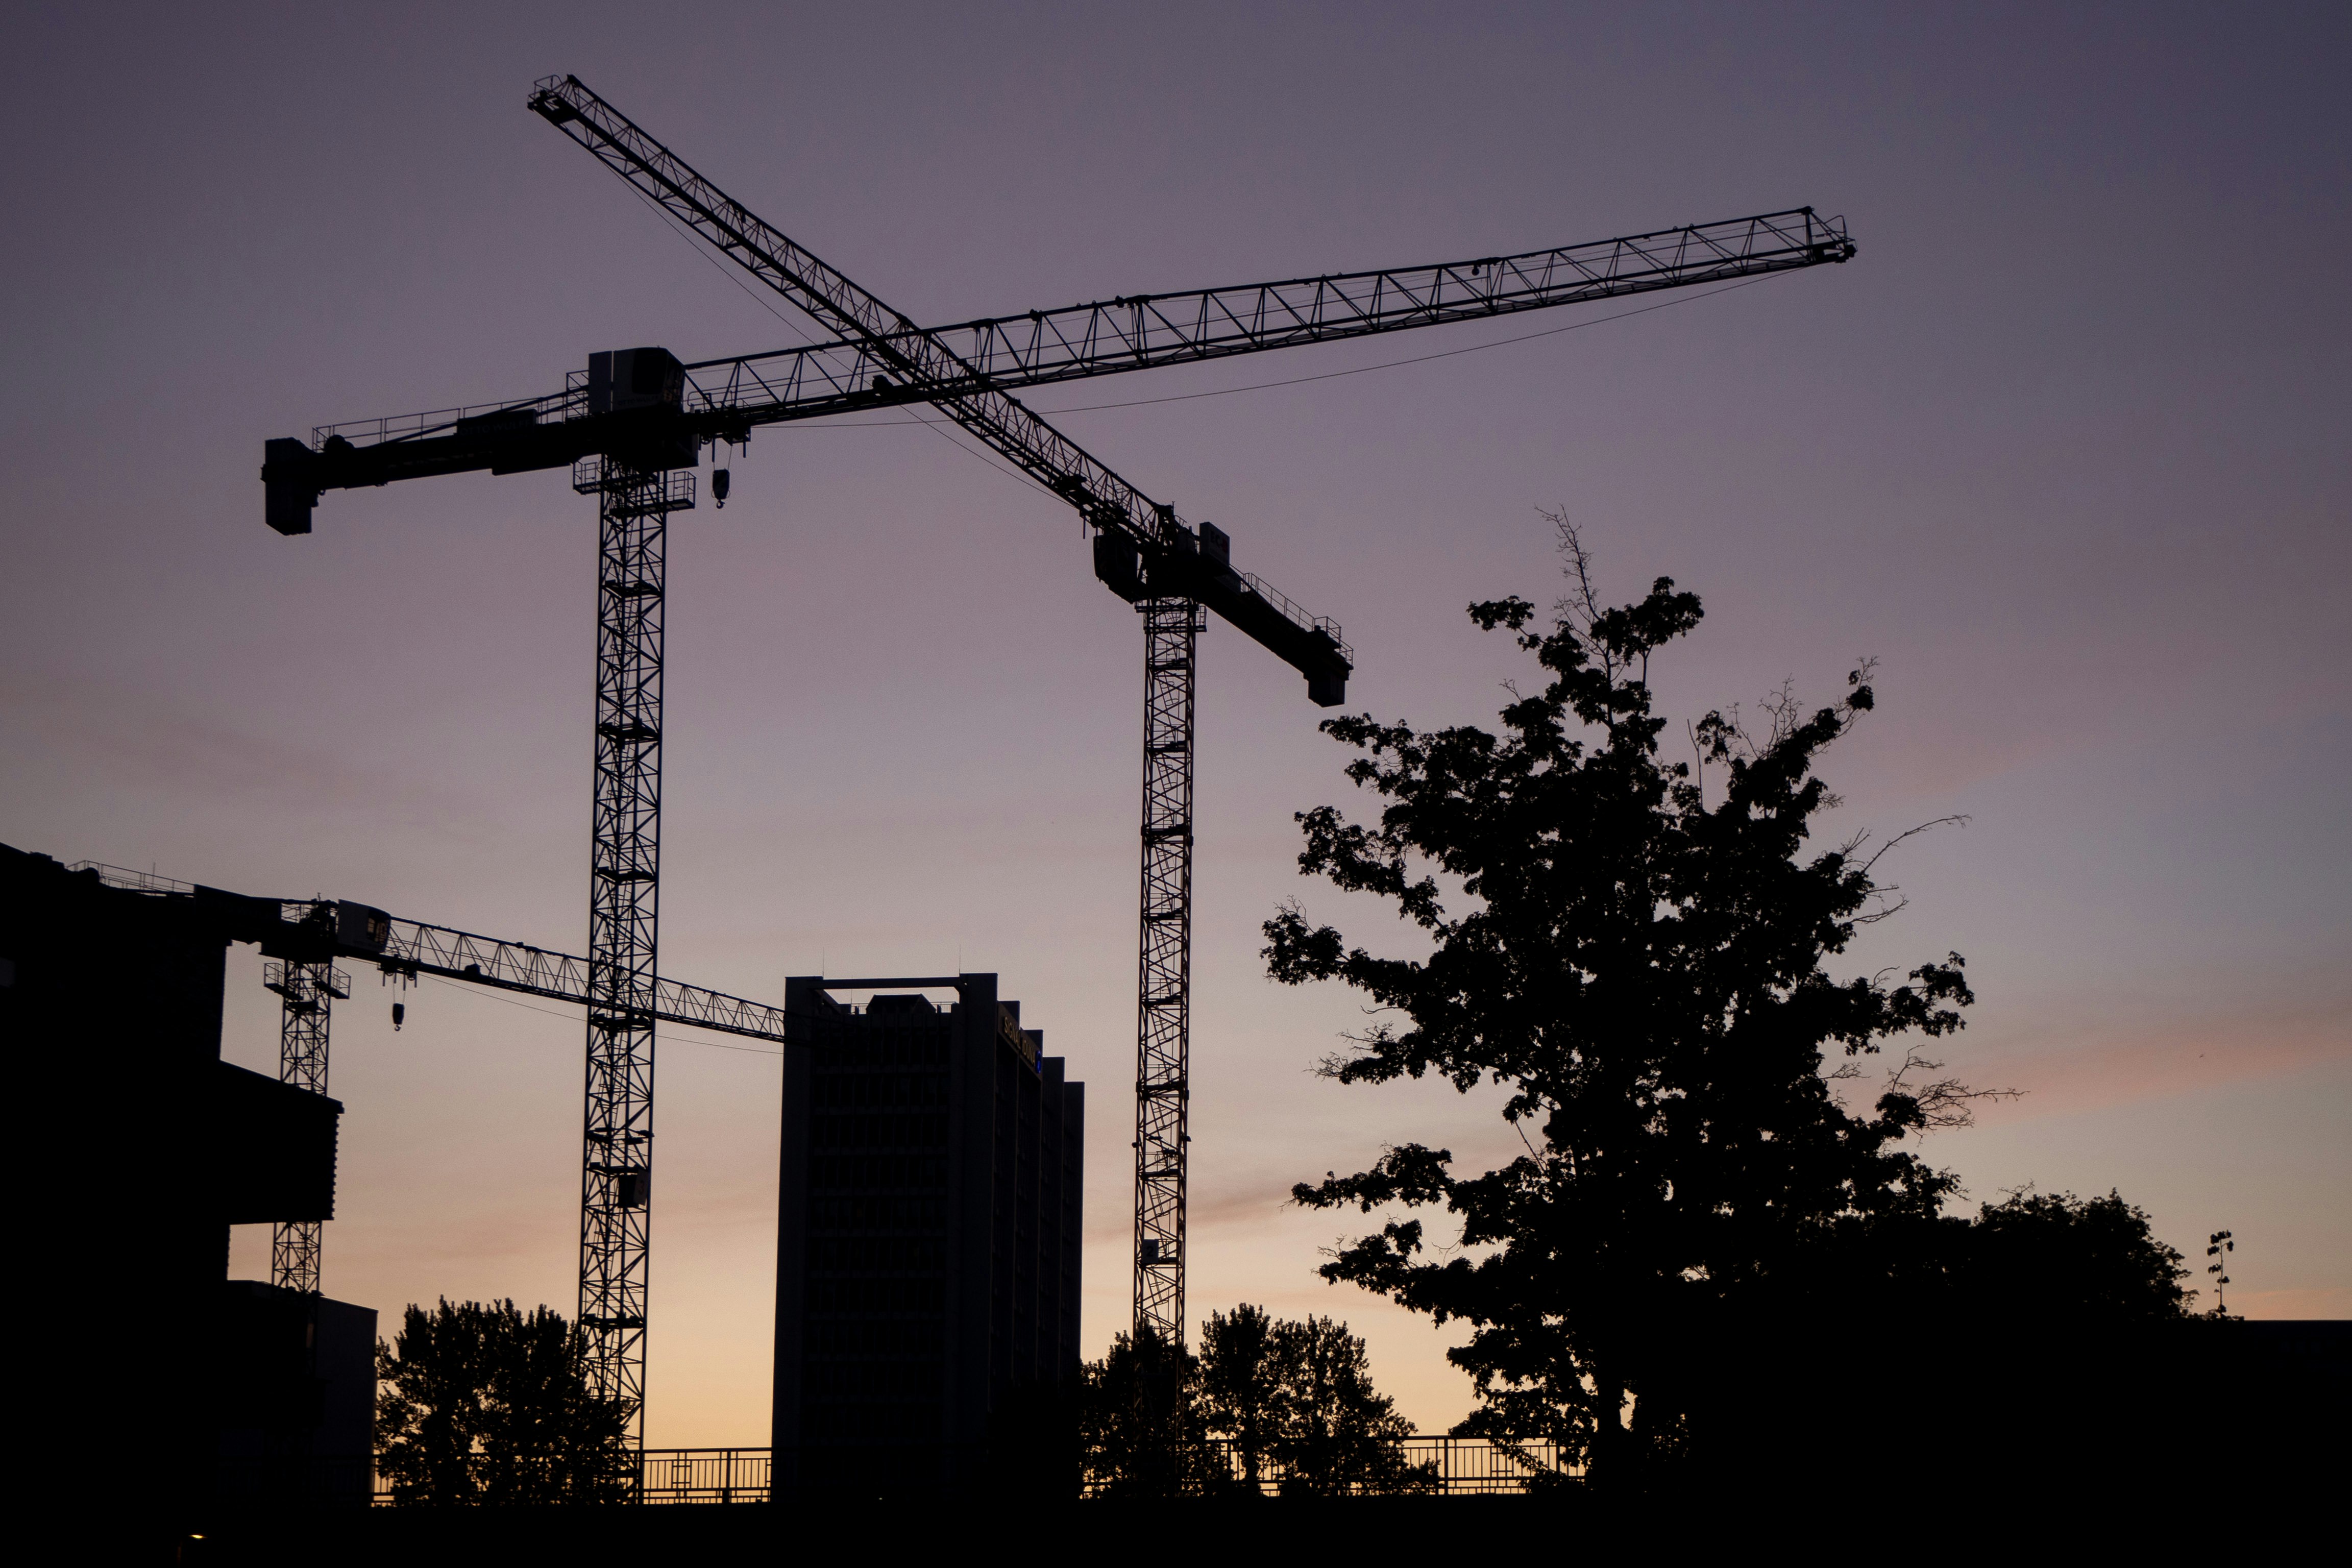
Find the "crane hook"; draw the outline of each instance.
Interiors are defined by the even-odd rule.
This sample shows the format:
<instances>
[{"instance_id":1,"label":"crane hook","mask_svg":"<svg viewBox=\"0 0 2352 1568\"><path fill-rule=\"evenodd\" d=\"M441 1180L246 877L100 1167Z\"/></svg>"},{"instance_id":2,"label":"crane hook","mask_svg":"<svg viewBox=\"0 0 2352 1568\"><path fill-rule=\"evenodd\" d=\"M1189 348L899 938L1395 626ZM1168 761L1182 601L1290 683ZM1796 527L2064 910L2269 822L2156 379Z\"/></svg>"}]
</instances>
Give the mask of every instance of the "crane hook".
<instances>
[{"instance_id":1,"label":"crane hook","mask_svg":"<svg viewBox=\"0 0 2352 1568\"><path fill-rule=\"evenodd\" d=\"M395 1032L399 1032L404 1021L405 1007L404 1003L394 1002L392 1005L392 1022Z\"/></svg>"},{"instance_id":2,"label":"crane hook","mask_svg":"<svg viewBox=\"0 0 2352 1568\"><path fill-rule=\"evenodd\" d=\"M721 468L713 469L711 488L717 510L723 510L731 489L731 477L730 468Z\"/></svg>"}]
</instances>

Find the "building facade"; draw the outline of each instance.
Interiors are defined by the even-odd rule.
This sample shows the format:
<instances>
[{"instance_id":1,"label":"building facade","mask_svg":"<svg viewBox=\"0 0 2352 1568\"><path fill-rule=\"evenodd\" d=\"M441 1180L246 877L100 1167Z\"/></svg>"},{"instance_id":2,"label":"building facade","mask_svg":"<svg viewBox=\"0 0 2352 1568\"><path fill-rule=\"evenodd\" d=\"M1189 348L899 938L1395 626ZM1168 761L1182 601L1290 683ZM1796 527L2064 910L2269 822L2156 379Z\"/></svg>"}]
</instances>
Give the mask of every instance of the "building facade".
<instances>
[{"instance_id":1,"label":"building facade","mask_svg":"<svg viewBox=\"0 0 2352 1568\"><path fill-rule=\"evenodd\" d=\"M1042 1032L1021 1026L1019 1003L999 998L993 973L852 982L804 976L788 980L779 1231L773 1434L780 1487L803 1483L827 1468L821 1456L900 1449L899 1462L928 1469L937 1453L951 1473L991 1436L992 1415L1077 1375L1085 1086L1066 1079L1062 1059L1044 1055Z\"/></svg>"}]
</instances>

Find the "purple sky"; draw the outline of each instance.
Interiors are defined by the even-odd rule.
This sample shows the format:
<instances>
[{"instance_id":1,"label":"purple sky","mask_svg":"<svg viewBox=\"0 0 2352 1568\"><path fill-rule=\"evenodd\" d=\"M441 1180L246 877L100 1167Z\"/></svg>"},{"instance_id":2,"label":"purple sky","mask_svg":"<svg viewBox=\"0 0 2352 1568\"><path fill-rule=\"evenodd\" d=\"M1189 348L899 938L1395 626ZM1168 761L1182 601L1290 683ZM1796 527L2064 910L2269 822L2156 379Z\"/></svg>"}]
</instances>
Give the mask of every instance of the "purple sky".
<instances>
[{"instance_id":1,"label":"purple sky","mask_svg":"<svg viewBox=\"0 0 2352 1568\"><path fill-rule=\"evenodd\" d=\"M1571 510L1619 597L1671 574L1710 609L1659 683L1675 713L1756 700L1786 676L1825 696L1861 654L1881 658L1880 710L1832 759L1841 830L1972 816L1900 852L1908 912L1873 932L1857 967L1963 952L1982 1000L1952 1068L2031 1095L1929 1146L1984 1199L2025 1184L2125 1194L2200 1264L2207 1231L2237 1233L2231 1307L2265 1316L2352 1315L2352 836L2346 830L2348 198L2343 8L1509 6L50 7L19 13L0 66L7 134L0 601L0 839L263 893L328 894L575 952L583 946L594 511L555 475L460 478L326 497L313 537L281 541L261 524L260 444L320 423L550 392L594 349L661 342L689 359L785 345L795 334L522 105L534 76L573 71L747 204L922 321L1138 292L1516 250L1809 203L1850 219L1859 259L1571 333L1328 381L1109 411L1084 405L1247 386L1485 343L1579 319L1537 316L1047 390L1031 401L1145 489L1232 531L1239 562L1346 627L1360 658L1350 705L1423 724L1489 721L1517 656L1460 615L1471 598L1556 592L1546 504ZM1087 1349L1124 1322L1139 639L1132 614L1095 583L1072 515L918 426L762 431L726 509L680 517L672 537L663 971L766 998L791 974L991 969L1093 1089ZM1297 677L1223 626L1204 645L1197 935L1193 1315L1242 1300L1341 1315L1372 1336L1376 1373L1427 1428L1462 1415L1468 1394L1427 1324L1312 1276L1338 1226L1282 1205L1287 1186L1411 1136L1499 1150L1490 1097L1330 1087L1305 1072L1358 1016L1348 994L1277 989L1260 972L1258 922L1285 896L1387 942L1379 916L1297 879L1292 812L1349 794ZM333 1089L349 1106L329 1291L389 1311L440 1293L573 1304L578 1021L428 984L397 1037L368 978L336 1019ZM650 1442L765 1441L776 1061L677 1034L663 1047ZM273 1062L276 1006L247 949L232 956L229 1056ZM238 1237L238 1272L267 1272L262 1233Z\"/></svg>"}]
</instances>

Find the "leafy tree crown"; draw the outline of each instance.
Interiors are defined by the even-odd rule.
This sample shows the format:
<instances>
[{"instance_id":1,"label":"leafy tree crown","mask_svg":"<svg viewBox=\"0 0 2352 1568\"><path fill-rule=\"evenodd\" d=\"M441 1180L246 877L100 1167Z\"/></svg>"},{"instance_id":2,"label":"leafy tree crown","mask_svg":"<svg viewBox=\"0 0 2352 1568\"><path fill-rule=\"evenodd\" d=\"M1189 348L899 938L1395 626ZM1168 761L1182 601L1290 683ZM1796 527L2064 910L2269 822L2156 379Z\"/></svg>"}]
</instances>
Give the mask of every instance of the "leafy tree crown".
<instances>
[{"instance_id":1,"label":"leafy tree crown","mask_svg":"<svg viewBox=\"0 0 2352 1568\"><path fill-rule=\"evenodd\" d=\"M1360 714L1326 721L1324 731L1359 752L1346 776L1383 803L1374 822L1352 821L1330 805L1302 813L1302 872L1384 900L1423 933L1425 957L1380 957L1290 903L1265 924L1268 973L1288 984L1335 979L1364 994L1376 1022L1324 1069L1344 1084L1440 1075L1463 1090L1495 1083L1527 1152L1500 1169L1463 1175L1447 1149L1391 1147L1370 1170L1296 1188L1297 1201L1316 1207L1445 1206L1458 1218L1460 1247L1433 1251L1420 1218L1396 1219L1340 1249L1322 1271L1476 1329L1452 1358L1472 1372L1489 1427L1613 1444L1637 1407L1651 1447L1672 1447L1703 1398L1685 1335L1727 1330L1729 1309L1797 1298L1832 1272L1859 1233L1935 1219L1955 1184L1904 1144L1917 1131L1966 1119L1972 1094L1918 1053L1919 1042L1956 1032L1972 995L1957 952L1895 974L1832 974L1860 927L1901 907L1873 873L1889 844L1813 842L1817 819L1836 804L1815 764L1874 704L1869 663L1855 666L1838 701L1806 711L1785 686L1755 721L1718 709L1687 727L1691 760L1666 761L1649 680L1651 660L1701 623L1700 599L1662 577L1634 604L1600 605L1580 540L1561 521L1571 588L1548 630L1522 597L1472 605L1474 622L1509 634L1542 671L1539 689L1510 691L1498 731L1464 725L1427 732ZM1835 1084L1895 1041L1905 1047L1871 1110L1849 1110Z\"/></svg>"}]
</instances>

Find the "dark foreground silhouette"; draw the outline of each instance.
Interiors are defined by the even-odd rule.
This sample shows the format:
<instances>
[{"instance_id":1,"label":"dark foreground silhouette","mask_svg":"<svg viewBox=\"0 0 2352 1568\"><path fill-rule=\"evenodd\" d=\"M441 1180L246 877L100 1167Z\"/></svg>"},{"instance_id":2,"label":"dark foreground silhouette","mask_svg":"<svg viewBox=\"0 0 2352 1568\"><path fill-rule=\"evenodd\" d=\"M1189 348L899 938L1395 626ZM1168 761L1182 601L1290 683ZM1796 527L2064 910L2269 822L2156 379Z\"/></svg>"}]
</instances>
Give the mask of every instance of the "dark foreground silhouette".
<instances>
[{"instance_id":1,"label":"dark foreground silhouette","mask_svg":"<svg viewBox=\"0 0 2352 1568\"><path fill-rule=\"evenodd\" d=\"M1557 516L1568 587L1549 622L1517 596L1471 605L1470 617L1529 655L1494 731L1466 725L1429 731L1355 714L1322 725L1356 753L1346 774L1377 808L1361 822L1328 805L1301 814L1303 873L1391 906L1425 957L1388 957L1390 927L1361 946L1294 902L1265 924L1269 973L1287 984L1336 981L1360 993L1370 1025L1322 1070L1350 1086L1428 1078L1502 1089L1516 1158L1489 1171L1461 1169L1450 1150L1403 1142L1360 1172L1298 1184L1297 1202L1374 1221L1320 1270L1469 1333L1449 1357L1471 1377L1478 1405L1459 1432L1556 1440L1591 1492L1774 1496L1890 1459L1907 1474L2137 1476L2212 1459L2216 1342L2187 1323L2182 1259L2124 1199L2027 1194L1966 1215L1957 1178L1924 1157L1922 1136L1968 1121L1982 1094L1943 1072L1974 997L1958 952L1881 970L1849 953L1862 930L1903 910L1882 861L1919 827L1884 840L1823 818L1839 805L1819 766L1876 707L1869 660L1853 667L1837 700L1809 709L1785 685L1751 713L1731 705L1678 723L1655 711L1652 682L1703 619L1699 598L1661 577L1636 603L1605 605L1581 539Z\"/></svg>"},{"instance_id":2,"label":"dark foreground silhouette","mask_svg":"<svg viewBox=\"0 0 2352 1568\"><path fill-rule=\"evenodd\" d=\"M395 1340L378 1351L377 1464L397 1506L519 1505L621 1501L629 1494L625 1441L633 1410L629 1403L603 1396L594 1390L586 1333L543 1304L526 1316L512 1301L451 1303L444 1298L432 1311L409 1304Z\"/></svg>"},{"instance_id":3,"label":"dark foreground silhouette","mask_svg":"<svg viewBox=\"0 0 2352 1568\"><path fill-rule=\"evenodd\" d=\"M1928 1516L1955 1542L2038 1541L2053 1526L2093 1531L2110 1542L2158 1531L2177 1544L2226 1513L2240 1542L2328 1522L2345 1456L2335 1419L2352 1392L2352 1323L2257 1323L2193 1317L2072 1342L2027 1331L1908 1371L1858 1363L1849 1370L1855 1393L1836 1432L1792 1425L1780 1446L1751 1455L1755 1486L1661 1486L1639 1494L1571 1487L1520 1497L1259 1497L1233 1490L1195 1499L1044 1497L1032 1488L981 1486L952 1494L893 1492L885 1485L773 1503L674 1507L383 1508L226 1519L204 1542L151 1542L144 1560L162 1563L510 1563L545 1561L557 1552L644 1553L653 1562L741 1552L761 1558L833 1547L970 1553L976 1542L1017 1539L1024 1549L1132 1552L1139 1541L1196 1551L1395 1553L1405 1542L1441 1531L1480 1551L1678 1543L1810 1544L1917 1535ZM1003 1477L1020 1472L1019 1453L1006 1450ZM1968 1386L1986 1366L1996 1372L1989 1386Z\"/></svg>"}]
</instances>

